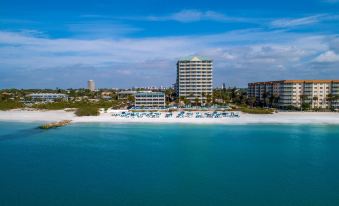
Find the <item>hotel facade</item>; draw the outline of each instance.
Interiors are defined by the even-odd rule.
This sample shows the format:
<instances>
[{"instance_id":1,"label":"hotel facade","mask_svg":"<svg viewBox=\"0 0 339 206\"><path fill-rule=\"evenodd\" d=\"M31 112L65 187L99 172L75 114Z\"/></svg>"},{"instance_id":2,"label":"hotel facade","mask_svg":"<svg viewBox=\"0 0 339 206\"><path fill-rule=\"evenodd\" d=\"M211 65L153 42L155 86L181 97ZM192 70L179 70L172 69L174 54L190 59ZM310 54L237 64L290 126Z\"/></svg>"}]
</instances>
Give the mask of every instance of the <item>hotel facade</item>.
<instances>
[{"instance_id":1,"label":"hotel facade","mask_svg":"<svg viewBox=\"0 0 339 206\"><path fill-rule=\"evenodd\" d=\"M177 77L175 86L176 88L176 92L178 97L184 97L193 102L197 97L201 102L205 102L208 95L212 96L213 82L213 61L205 57L195 56L184 58L177 61Z\"/></svg>"},{"instance_id":2,"label":"hotel facade","mask_svg":"<svg viewBox=\"0 0 339 206\"><path fill-rule=\"evenodd\" d=\"M165 94L161 92L140 92L142 93L137 93L134 95L135 99L135 107L146 108L156 108L165 107Z\"/></svg>"},{"instance_id":3,"label":"hotel facade","mask_svg":"<svg viewBox=\"0 0 339 206\"><path fill-rule=\"evenodd\" d=\"M303 103L309 104L311 108L330 108L339 109L339 80L283 80L279 81L260 82L248 83L248 98L255 98L257 103L264 103L270 98L274 106L284 108L292 106L295 107L301 107Z\"/></svg>"}]
</instances>

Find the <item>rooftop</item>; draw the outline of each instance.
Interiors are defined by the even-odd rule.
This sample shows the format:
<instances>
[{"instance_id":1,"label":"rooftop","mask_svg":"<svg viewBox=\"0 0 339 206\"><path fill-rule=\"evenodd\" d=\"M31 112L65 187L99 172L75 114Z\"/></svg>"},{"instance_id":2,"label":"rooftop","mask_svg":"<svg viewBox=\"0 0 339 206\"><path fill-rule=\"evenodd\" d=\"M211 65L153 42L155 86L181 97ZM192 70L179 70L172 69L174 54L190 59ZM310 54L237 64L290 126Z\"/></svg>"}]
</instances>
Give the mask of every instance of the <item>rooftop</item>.
<instances>
[{"instance_id":1,"label":"rooftop","mask_svg":"<svg viewBox=\"0 0 339 206\"><path fill-rule=\"evenodd\" d=\"M158 95L164 95L164 93L162 92L140 92L142 93L137 93L136 96L143 96Z\"/></svg>"},{"instance_id":2,"label":"rooftop","mask_svg":"<svg viewBox=\"0 0 339 206\"><path fill-rule=\"evenodd\" d=\"M202 56L187 56L189 57L184 57L179 59L178 61L212 61L212 59Z\"/></svg>"},{"instance_id":3,"label":"rooftop","mask_svg":"<svg viewBox=\"0 0 339 206\"><path fill-rule=\"evenodd\" d=\"M118 94L136 94L137 92L138 91L133 91L127 90L129 91L119 91Z\"/></svg>"},{"instance_id":4,"label":"rooftop","mask_svg":"<svg viewBox=\"0 0 339 206\"><path fill-rule=\"evenodd\" d=\"M335 83L339 83L339 80L279 80L277 81L258 82L254 82L248 84L250 85L257 84L266 84L283 83L333 83L331 82Z\"/></svg>"}]
</instances>

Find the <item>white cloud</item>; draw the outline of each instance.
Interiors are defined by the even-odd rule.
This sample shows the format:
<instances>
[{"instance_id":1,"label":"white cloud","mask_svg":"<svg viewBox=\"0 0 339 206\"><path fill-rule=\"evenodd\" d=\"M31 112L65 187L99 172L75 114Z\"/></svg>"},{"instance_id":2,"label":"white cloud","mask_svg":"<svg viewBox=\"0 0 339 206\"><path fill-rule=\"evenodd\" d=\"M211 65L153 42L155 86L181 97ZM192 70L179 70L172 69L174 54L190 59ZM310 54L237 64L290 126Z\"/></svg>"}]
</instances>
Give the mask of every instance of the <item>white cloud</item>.
<instances>
[{"instance_id":1,"label":"white cloud","mask_svg":"<svg viewBox=\"0 0 339 206\"><path fill-rule=\"evenodd\" d=\"M184 22L188 22L199 21L206 18L207 17L206 13L194 10L184 10L167 17L165 17L171 20L174 20Z\"/></svg>"},{"instance_id":2,"label":"white cloud","mask_svg":"<svg viewBox=\"0 0 339 206\"><path fill-rule=\"evenodd\" d=\"M339 62L339 55L337 54L333 51L326 51L315 58L315 62L325 63L328 62Z\"/></svg>"},{"instance_id":3,"label":"white cloud","mask_svg":"<svg viewBox=\"0 0 339 206\"><path fill-rule=\"evenodd\" d=\"M273 20L271 23L271 27L276 28L290 28L300 26L311 25L327 21L337 21L339 18L339 16L335 14L320 14L316 15L299 18L286 18Z\"/></svg>"},{"instance_id":4,"label":"white cloud","mask_svg":"<svg viewBox=\"0 0 339 206\"><path fill-rule=\"evenodd\" d=\"M271 23L272 27L279 28L295 27L296 26L307 25L316 23L320 22L322 17L324 17L324 15L314 15L316 16L312 16L300 18L291 18L279 19L275 20Z\"/></svg>"},{"instance_id":5,"label":"white cloud","mask_svg":"<svg viewBox=\"0 0 339 206\"><path fill-rule=\"evenodd\" d=\"M180 57L195 54L208 56L215 60L215 82L219 83L224 81L234 85L245 85L249 81L278 79L285 78L308 78L304 75L314 75L309 78L319 78L329 73L320 73L323 66L319 63L326 61L334 64L327 65L327 71L330 70L333 75L339 75L338 67L333 59L337 58L337 54L327 52L339 42L337 36L310 35L280 31L240 30L215 35L144 38L98 39L84 40L68 38L58 39L37 36L33 33L0 32L0 79L12 79L13 84L25 82L29 85L36 80L27 80L27 76L34 74L37 78L48 76L58 82L73 82L71 77L78 76L85 80L93 75L101 79L101 81L113 82L115 87L123 85L129 86L136 85L169 85L175 81L175 62ZM313 65L315 56L320 53L325 55L319 57L317 63ZM63 78L59 79L61 73Z\"/></svg>"},{"instance_id":6,"label":"white cloud","mask_svg":"<svg viewBox=\"0 0 339 206\"><path fill-rule=\"evenodd\" d=\"M212 21L231 22L236 22L249 21L253 22L253 20L248 19L244 18L227 16L225 14L213 11L204 11L189 9L185 10L182 10L178 12L165 16L152 16L146 17L147 20L156 21L176 21L184 23L200 21Z\"/></svg>"}]
</instances>

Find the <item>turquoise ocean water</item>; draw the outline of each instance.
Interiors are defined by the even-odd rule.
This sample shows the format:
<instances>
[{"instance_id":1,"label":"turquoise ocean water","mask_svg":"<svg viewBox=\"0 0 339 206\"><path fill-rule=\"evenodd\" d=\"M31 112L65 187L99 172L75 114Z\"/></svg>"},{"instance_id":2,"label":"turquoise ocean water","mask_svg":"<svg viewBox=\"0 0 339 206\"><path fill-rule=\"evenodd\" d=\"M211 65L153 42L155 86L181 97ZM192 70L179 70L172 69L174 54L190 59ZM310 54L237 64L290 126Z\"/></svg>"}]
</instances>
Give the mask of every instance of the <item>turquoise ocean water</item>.
<instances>
[{"instance_id":1,"label":"turquoise ocean water","mask_svg":"<svg viewBox=\"0 0 339 206\"><path fill-rule=\"evenodd\" d=\"M66 127L44 131L35 129L38 123L12 123L0 122L0 205L46 206L99 205L136 205L140 206L179 205L203 205L268 206L309 206L313 205L330 206L339 206L339 126L323 125L240 125L234 126L212 125L188 125L114 124L74 124Z\"/></svg>"}]
</instances>

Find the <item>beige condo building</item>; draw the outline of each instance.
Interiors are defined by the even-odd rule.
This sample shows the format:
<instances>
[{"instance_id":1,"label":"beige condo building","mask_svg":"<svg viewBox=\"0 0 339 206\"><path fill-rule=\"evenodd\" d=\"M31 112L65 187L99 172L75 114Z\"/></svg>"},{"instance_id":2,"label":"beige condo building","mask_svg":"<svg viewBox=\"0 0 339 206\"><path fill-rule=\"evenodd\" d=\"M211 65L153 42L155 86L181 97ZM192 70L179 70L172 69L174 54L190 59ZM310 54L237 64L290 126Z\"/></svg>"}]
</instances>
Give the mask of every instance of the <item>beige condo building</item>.
<instances>
[{"instance_id":1,"label":"beige condo building","mask_svg":"<svg viewBox=\"0 0 339 206\"><path fill-rule=\"evenodd\" d=\"M177 70L176 91L178 96L186 98L193 102L197 97L201 102L205 102L208 96L212 96L213 82L213 60L209 59L205 57L196 56L189 57L180 59L177 63Z\"/></svg>"},{"instance_id":2,"label":"beige condo building","mask_svg":"<svg viewBox=\"0 0 339 206\"><path fill-rule=\"evenodd\" d=\"M339 109L339 80L282 80L280 81L259 82L249 83L248 86L248 98L255 98L257 102L264 103L268 101L272 102L274 106L282 108L292 106L296 107L300 107L304 103L310 104L311 108L330 108Z\"/></svg>"}]
</instances>

